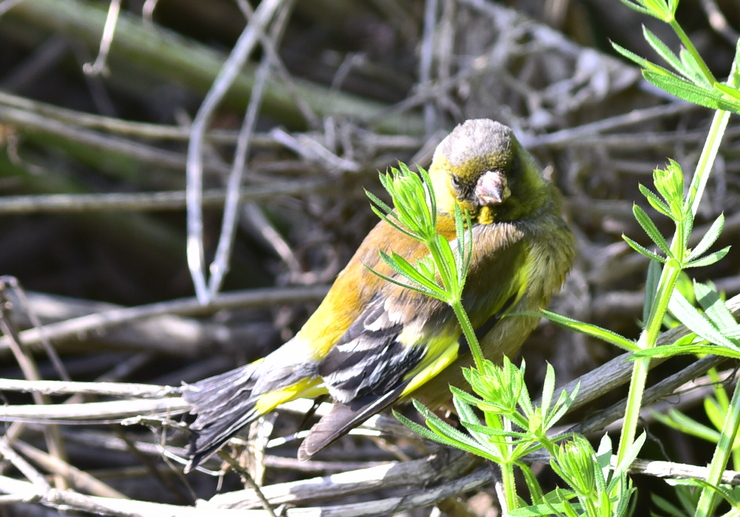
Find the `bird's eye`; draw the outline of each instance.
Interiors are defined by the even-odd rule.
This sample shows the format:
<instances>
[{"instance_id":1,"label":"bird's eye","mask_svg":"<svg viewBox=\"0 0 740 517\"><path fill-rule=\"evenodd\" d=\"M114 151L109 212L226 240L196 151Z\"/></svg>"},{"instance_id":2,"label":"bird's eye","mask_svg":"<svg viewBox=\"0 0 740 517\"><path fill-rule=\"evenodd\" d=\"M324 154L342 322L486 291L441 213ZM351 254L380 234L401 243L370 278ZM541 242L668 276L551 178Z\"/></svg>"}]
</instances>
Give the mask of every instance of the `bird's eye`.
<instances>
[{"instance_id":1,"label":"bird's eye","mask_svg":"<svg viewBox=\"0 0 740 517\"><path fill-rule=\"evenodd\" d=\"M457 189L459 189L461 185L461 182L459 177L454 175L452 175L451 178L452 185Z\"/></svg>"},{"instance_id":2,"label":"bird's eye","mask_svg":"<svg viewBox=\"0 0 740 517\"><path fill-rule=\"evenodd\" d=\"M518 171L521 165L520 160L518 156L514 156L514 160L512 162L511 167L511 171L514 172Z\"/></svg>"}]
</instances>

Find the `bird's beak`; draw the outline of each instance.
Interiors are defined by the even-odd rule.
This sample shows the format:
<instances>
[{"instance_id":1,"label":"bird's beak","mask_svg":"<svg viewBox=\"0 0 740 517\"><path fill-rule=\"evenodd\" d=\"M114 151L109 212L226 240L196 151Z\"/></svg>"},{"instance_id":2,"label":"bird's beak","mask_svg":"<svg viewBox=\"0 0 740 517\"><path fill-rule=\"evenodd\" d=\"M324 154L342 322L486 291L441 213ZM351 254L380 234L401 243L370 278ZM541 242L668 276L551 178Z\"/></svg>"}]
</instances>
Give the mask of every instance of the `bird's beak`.
<instances>
[{"instance_id":1,"label":"bird's beak","mask_svg":"<svg viewBox=\"0 0 740 517\"><path fill-rule=\"evenodd\" d=\"M506 200L511 195L504 173L498 170L486 171L477 181L475 189L475 194L480 206L485 206L499 204Z\"/></svg>"}]
</instances>

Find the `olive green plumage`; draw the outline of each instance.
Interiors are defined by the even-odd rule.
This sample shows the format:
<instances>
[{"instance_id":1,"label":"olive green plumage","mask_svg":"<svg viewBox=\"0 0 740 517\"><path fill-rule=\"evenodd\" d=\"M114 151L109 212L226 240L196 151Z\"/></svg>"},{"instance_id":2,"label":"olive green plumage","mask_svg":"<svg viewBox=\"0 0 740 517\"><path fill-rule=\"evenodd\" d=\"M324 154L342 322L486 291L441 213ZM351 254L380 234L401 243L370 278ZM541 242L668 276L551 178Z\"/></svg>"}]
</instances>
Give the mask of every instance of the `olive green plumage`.
<instances>
[{"instance_id":1,"label":"olive green plumage","mask_svg":"<svg viewBox=\"0 0 740 517\"><path fill-rule=\"evenodd\" d=\"M431 406L443 404L450 397L449 384L464 387L460 367L472 364L471 355L460 339L461 331L452 311L445 303L385 281L368 269L394 277L394 273L379 257L378 250L397 252L412 263L428 254L423 245L381 221L368 235L315 312L295 337L260 361L186 387L185 397L196 412L188 469L207 458L243 426L291 399L329 394L334 401L333 410L315 425L299 451L299 458L308 458L373 414L396 402L416 397ZM561 216L561 200L556 188L542 176L539 167L506 126L486 119L470 120L456 127L437 147L429 173L434 188L438 215L438 231L449 240L455 239L454 208L456 203L470 213L473 226L473 253L462 301L474 327L480 332L483 352L491 360L515 353L538 322L535 316L506 316L511 312L536 311L546 306L552 294L561 288L574 257L574 238Z\"/></svg>"}]
</instances>

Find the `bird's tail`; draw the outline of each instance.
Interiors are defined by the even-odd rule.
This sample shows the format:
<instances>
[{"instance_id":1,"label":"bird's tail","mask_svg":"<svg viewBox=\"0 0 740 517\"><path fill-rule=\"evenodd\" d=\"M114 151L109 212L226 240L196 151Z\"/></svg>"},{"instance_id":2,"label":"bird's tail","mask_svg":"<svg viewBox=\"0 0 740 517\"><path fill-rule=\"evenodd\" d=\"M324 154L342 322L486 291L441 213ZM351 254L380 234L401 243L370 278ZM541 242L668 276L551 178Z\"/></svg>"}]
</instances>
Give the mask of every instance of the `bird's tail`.
<instances>
[{"instance_id":1,"label":"bird's tail","mask_svg":"<svg viewBox=\"0 0 740 517\"><path fill-rule=\"evenodd\" d=\"M254 375L256 363L252 363L216 376L205 379L193 384L184 384L183 389L183 399L192 405L191 413L197 414L196 420L190 427L192 432L188 454L190 460L185 469L186 473L211 456L238 431L243 427L259 417L260 413L254 408L258 398L251 393L255 382Z\"/></svg>"}]
</instances>

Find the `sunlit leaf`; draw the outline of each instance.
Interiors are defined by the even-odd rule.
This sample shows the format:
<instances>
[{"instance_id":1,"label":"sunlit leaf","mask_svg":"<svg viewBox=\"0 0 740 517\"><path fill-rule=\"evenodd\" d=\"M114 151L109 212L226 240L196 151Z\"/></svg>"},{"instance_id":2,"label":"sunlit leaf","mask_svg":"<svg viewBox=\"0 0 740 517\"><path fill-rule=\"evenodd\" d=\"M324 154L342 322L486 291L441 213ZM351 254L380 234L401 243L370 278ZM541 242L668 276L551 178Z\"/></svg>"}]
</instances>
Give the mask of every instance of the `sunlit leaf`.
<instances>
[{"instance_id":1,"label":"sunlit leaf","mask_svg":"<svg viewBox=\"0 0 740 517\"><path fill-rule=\"evenodd\" d=\"M726 256L730 249L730 246L727 247L712 253L700 258L694 260L684 265L685 268L705 267L713 264L717 262Z\"/></svg>"},{"instance_id":2,"label":"sunlit leaf","mask_svg":"<svg viewBox=\"0 0 740 517\"><path fill-rule=\"evenodd\" d=\"M638 351L633 353L631 359L649 358L658 357L672 357L676 355L689 354L712 354L736 359L740 359L740 350L732 349L727 347L708 344L692 345L667 345Z\"/></svg>"},{"instance_id":3,"label":"sunlit leaf","mask_svg":"<svg viewBox=\"0 0 740 517\"><path fill-rule=\"evenodd\" d=\"M637 184L640 191L646 198L651 206L657 211L663 215L670 218L672 217L671 215L670 208L666 205L664 201L659 198L656 194L642 184Z\"/></svg>"},{"instance_id":4,"label":"sunlit leaf","mask_svg":"<svg viewBox=\"0 0 740 517\"><path fill-rule=\"evenodd\" d=\"M666 255L670 255L670 249L665 239L645 211L638 205L634 203L633 208L633 213L636 219L645 232L651 239Z\"/></svg>"},{"instance_id":5,"label":"sunlit leaf","mask_svg":"<svg viewBox=\"0 0 740 517\"><path fill-rule=\"evenodd\" d=\"M713 344L729 348L740 354L740 348L734 343L724 336L716 326L711 322L686 300L684 296L678 291L674 291L669 302L669 309L678 320L690 330L702 338Z\"/></svg>"},{"instance_id":6,"label":"sunlit leaf","mask_svg":"<svg viewBox=\"0 0 740 517\"><path fill-rule=\"evenodd\" d=\"M643 25L643 34L645 39L656 52L661 57L678 72L684 75L688 75L687 71L684 70L684 65L676 54L671 51L657 36Z\"/></svg>"},{"instance_id":7,"label":"sunlit leaf","mask_svg":"<svg viewBox=\"0 0 740 517\"><path fill-rule=\"evenodd\" d=\"M659 73L653 70L643 70L643 75L646 80L655 86L677 97L692 103L714 109L719 109L729 111L735 113L740 113L740 103L730 101L724 97L715 90L695 85L672 74Z\"/></svg>"},{"instance_id":8,"label":"sunlit leaf","mask_svg":"<svg viewBox=\"0 0 740 517\"><path fill-rule=\"evenodd\" d=\"M727 329L732 327L736 327L738 323L724 301L719 295L716 290L711 288L705 284L697 282L694 287L695 295L699 304L705 312L707 316L718 328Z\"/></svg>"},{"instance_id":9,"label":"sunlit leaf","mask_svg":"<svg viewBox=\"0 0 740 517\"><path fill-rule=\"evenodd\" d=\"M725 219L723 214L720 214L715 220L697 245L692 251L689 257L690 261L700 256L708 250L716 241L724 228Z\"/></svg>"},{"instance_id":10,"label":"sunlit leaf","mask_svg":"<svg viewBox=\"0 0 740 517\"><path fill-rule=\"evenodd\" d=\"M679 56L685 72L685 74L689 80L696 84L699 84L710 89L714 82L714 78L710 79L705 76L705 73L702 67L697 61L694 55L686 49L681 49Z\"/></svg>"},{"instance_id":11,"label":"sunlit leaf","mask_svg":"<svg viewBox=\"0 0 740 517\"><path fill-rule=\"evenodd\" d=\"M635 351L639 349L635 343L621 335L610 330L588 323L583 322L545 310L540 313L534 312L523 312L513 313L512 315L517 314L535 316L541 316L555 323L564 327L596 338L612 344L627 351Z\"/></svg>"},{"instance_id":12,"label":"sunlit leaf","mask_svg":"<svg viewBox=\"0 0 740 517\"><path fill-rule=\"evenodd\" d=\"M646 257L654 261L661 263L665 263L667 259L649 250L632 239L623 234L622 237L629 246L637 252Z\"/></svg>"}]
</instances>

